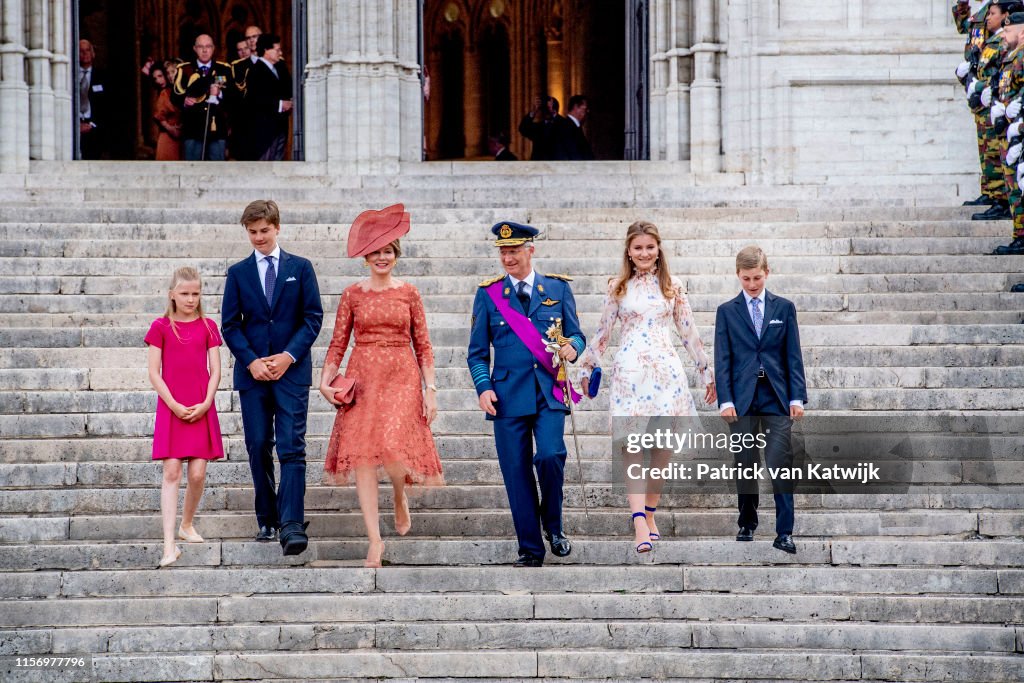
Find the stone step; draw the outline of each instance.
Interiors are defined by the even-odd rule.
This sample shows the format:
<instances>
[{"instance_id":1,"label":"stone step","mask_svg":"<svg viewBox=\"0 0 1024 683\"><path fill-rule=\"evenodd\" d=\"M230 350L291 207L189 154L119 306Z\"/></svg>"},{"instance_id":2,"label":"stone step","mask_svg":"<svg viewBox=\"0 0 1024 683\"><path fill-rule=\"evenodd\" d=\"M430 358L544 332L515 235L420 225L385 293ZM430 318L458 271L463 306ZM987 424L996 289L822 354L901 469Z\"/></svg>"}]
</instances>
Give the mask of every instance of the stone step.
<instances>
[{"instance_id":1,"label":"stone step","mask_svg":"<svg viewBox=\"0 0 1024 683\"><path fill-rule=\"evenodd\" d=\"M902 494L795 494L797 510L873 511L927 510L1024 510L1024 486L1004 485L997 491L967 487L922 489ZM0 515L80 515L156 511L160 510L159 487L82 488L62 487L58 489L5 490L0 498ZM507 494L501 484L452 485L442 487L410 488L410 504L416 510L507 510ZM317 511L339 512L359 509L354 487L308 486L305 498L305 510L311 514ZM202 510L205 515L220 511L252 512L252 484L238 487L210 487L203 495ZM667 492L659 506L668 509L730 509L736 504L733 494L691 494ZM586 487L588 506L596 508L603 507L625 509L625 498L620 488L594 483ZM564 508L578 513L583 511L582 493L570 468L564 488ZM383 509L391 506L390 489L382 485L380 492ZM770 507L771 496L766 496L762 505Z\"/></svg>"},{"instance_id":2,"label":"stone step","mask_svg":"<svg viewBox=\"0 0 1024 683\"><path fill-rule=\"evenodd\" d=\"M1024 368L1017 367L999 368L986 367L966 368L941 368L810 367L805 369L805 376L808 386L815 388L969 388L1005 388L1018 387L1024 384ZM19 400L28 399L19 392L87 391L94 392L109 392L152 391L147 372L144 368L97 369L79 368L30 370L0 369L0 392L18 392ZM467 371L460 367L436 368L436 382L439 387L471 389L472 385ZM220 386L221 391L231 391L233 382L231 374L223 371ZM695 387L696 378L692 373L686 376L690 386ZM4 337L4 331L0 329L0 338ZM54 338L60 335L55 331Z\"/></svg>"},{"instance_id":3,"label":"stone step","mask_svg":"<svg viewBox=\"0 0 1024 683\"><path fill-rule=\"evenodd\" d=\"M1024 594L1024 571L1015 569L810 567L790 565L755 567L648 565L614 567L548 566L543 571L524 573L508 566L448 567L388 567L379 572L355 567L222 568L167 572L154 569L17 573L5 572L1 598L179 597L236 596L240 585L252 594L367 593L394 593L609 594L669 594L687 592L731 594L812 594L911 595L1012 596Z\"/></svg>"},{"instance_id":4,"label":"stone step","mask_svg":"<svg viewBox=\"0 0 1024 683\"><path fill-rule=\"evenodd\" d=\"M548 557L549 563L592 565L659 564L716 565L813 564L869 566L1015 568L1024 567L1024 542L1017 540L910 540L894 536L885 540L854 538L825 540L797 537L798 553L790 556L772 548L771 539L738 544L732 538L657 542L654 552L638 556L629 537L606 540L587 537L575 539L572 554L565 558ZM153 568L163 545L155 542L77 542L0 545L0 571L15 571ZM321 539L313 535L308 550L300 556L282 557L278 544L249 541L210 541L188 545L176 566L282 566L329 562L361 562L365 557L366 541ZM389 538L384 559L398 565L459 565L464 566L509 564L515 556L516 545L514 540ZM993 622L1024 621L1024 598L1014 603L1016 619L1003 614L986 614Z\"/></svg>"},{"instance_id":5,"label":"stone step","mask_svg":"<svg viewBox=\"0 0 1024 683\"><path fill-rule=\"evenodd\" d=\"M7 240L57 240L90 238L102 240L154 240L164 242L196 242L219 241L244 243L244 235L236 218L230 222L198 224L169 221L161 223L112 223L84 222L60 223L7 221L0 223L0 238ZM927 235L931 238L1006 238L1006 226L998 222L978 222L950 216L947 220L878 222L874 221L743 221L745 228L754 233L775 239L822 238L903 238ZM403 244L425 241L449 241L493 243L493 235L483 226L461 222L447 222L439 215L438 222L428 223L418 213L413 219L412 231L403 239ZM678 255L673 242L677 240L708 239L736 239L736 221L724 216L717 220L698 222L669 218L656 220L667 249ZM329 221L306 223L287 222L283 227L283 234L288 241L337 241L340 247L347 236L349 224L342 215ZM614 243L613 252L620 248L628 221L621 217L608 217L601 221L586 221L587 241L607 240ZM570 209L560 221L547 220L538 241L541 245L561 240L576 241L580 236L580 224Z\"/></svg>"},{"instance_id":6,"label":"stone step","mask_svg":"<svg viewBox=\"0 0 1024 683\"><path fill-rule=\"evenodd\" d=\"M960 275L926 274L884 275L862 274L772 275L772 288L791 296L826 291L836 291L848 294L943 293L984 292L1002 291L1024 278L1024 274L980 273L967 279ZM170 276L121 276L108 274L101 276L0 276L0 295L43 294L70 296L87 295L148 295L166 290ZM430 276L413 275L400 279L417 287L425 301L443 296L462 295L475 292L481 277L468 275ZM687 295L708 294L725 297L735 292L735 282L718 275L687 275L681 276ZM605 296L608 281L597 276L585 276L573 280L573 293L578 297L590 294ZM320 275L317 282L323 295L338 295L352 284L352 278ZM222 296L224 279L221 272L203 277L203 292L206 297Z\"/></svg>"},{"instance_id":7,"label":"stone step","mask_svg":"<svg viewBox=\"0 0 1024 683\"><path fill-rule=\"evenodd\" d=\"M798 516L795 533L801 537L888 536L930 537L953 536L1019 537L1024 518L1019 512L920 511L880 512L802 511ZM69 540L110 541L162 539L161 521L157 515L97 515L77 514L71 517L0 517L0 543L48 542ZM514 534L511 518L507 511L430 510L417 508L414 525L417 536L508 537ZM695 510L664 509L657 517L658 528L664 538L685 537L733 537L736 531L736 513L732 510ZM590 536L607 536L630 533L629 515L622 509L592 509L588 517L577 511L566 512L563 523L576 534ZM196 527L207 539L249 539L255 534L251 512L240 511L236 513L218 512L200 513ZM360 538L365 536L365 527L360 513L311 513L307 515L318 535L334 538ZM382 515L387 533L392 534L393 516L386 508Z\"/></svg>"},{"instance_id":8,"label":"stone step","mask_svg":"<svg viewBox=\"0 0 1024 683\"><path fill-rule=\"evenodd\" d=\"M894 276L898 280L910 274L982 273L1015 274L1024 271L1024 257L987 255L990 249L978 254L931 255L926 260L916 256L888 255L843 255L771 256L772 270L776 277L819 274L842 274L847 275L880 274ZM170 256L165 252L151 258L130 258L111 256L83 257L24 257L16 255L0 256L1 271L9 276L117 276L140 275L167 279L174 268L186 265L195 267L205 276L214 277L224 275L228 267L248 254L240 245L235 256L215 258L201 255ZM502 272L496 258L431 259L403 256L398 276L461 276L478 281ZM550 254L539 257L535 265L539 271L571 274L575 286L590 279L593 283L587 286L593 292L604 292L608 279L619 271L620 259L612 256L583 259ZM714 258L688 255L672 258L673 273L680 277L719 275L724 283L735 283L735 264L733 255ZM359 261L342 257L340 245L336 256L324 255L322 243L313 253L299 254L310 259L319 277L340 276L365 277L365 270Z\"/></svg>"},{"instance_id":9,"label":"stone step","mask_svg":"<svg viewBox=\"0 0 1024 683\"><path fill-rule=\"evenodd\" d=\"M50 438L25 438L10 441L8 446L0 445L0 464L108 462L112 463L149 461L152 451L152 440L147 437L115 436L111 438L94 437L58 439ZM1018 420L1004 415L973 421L964 416L956 428L968 433L985 435L985 454L996 460L1019 460L1024 454L1024 445L1017 435ZM935 432L927 419L902 415L898 424L914 434L914 444L925 452L944 457L960 453L964 443L963 434ZM494 452L493 434L435 434L433 439L444 462L485 458ZM597 434L579 434L580 454L585 459L607 458L609 451L609 437L607 433ZM224 436L223 441L228 461L248 461L242 434ZM310 462L323 461L329 437L325 435L307 435L307 457ZM1009 434L998 433L1005 424ZM879 428L887 423L879 421Z\"/></svg>"},{"instance_id":10,"label":"stone step","mask_svg":"<svg viewBox=\"0 0 1024 683\"><path fill-rule=\"evenodd\" d=\"M995 246L1009 241L1008 237L994 235L989 237L931 238L924 240L916 237L807 239L803 238L760 238L757 243L772 257L794 256L919 255L988 255ZM0 255L10 257L123 258L163 258L171 250L165 242L140 239L119 240L103 239L53 239L49 240L17 238L0 242ZM480 259L481 265L494 264L497 260L493 243L476 240L410 241L403 244L403 255L414 258ZM750 236L740 236L735 238L695 239L669 243L665 250L671 255L734 258L738 250L751 242ZM575 258L618 258L622 248L620 240L576 240L564 245L557 241L541 245L545 257L557 257L571 250ZM244 239L222 241L206 240L196 245L194 256L238 260L252 252ZM326 245L334 246L333 241L318 240L306 242L281 239L289 251L301 255L322 253ZM344 255L338 243L338 256Z\"/></svg>"}]
</instances>

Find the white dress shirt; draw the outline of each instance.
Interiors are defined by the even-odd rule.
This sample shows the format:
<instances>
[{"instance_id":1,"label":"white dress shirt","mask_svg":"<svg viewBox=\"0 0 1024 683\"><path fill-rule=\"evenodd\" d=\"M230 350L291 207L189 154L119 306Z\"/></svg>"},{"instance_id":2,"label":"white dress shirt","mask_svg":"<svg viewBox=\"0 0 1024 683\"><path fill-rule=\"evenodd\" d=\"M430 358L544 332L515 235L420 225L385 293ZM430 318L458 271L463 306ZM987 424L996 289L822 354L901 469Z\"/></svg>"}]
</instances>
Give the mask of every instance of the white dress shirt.
<instances>
[{"instance_id":1,"label":"white dress shirt","mask_svg":"<svg viewBox=\"0 0 1024 683\"><path fill-rule=\"evenodd\" d=\"M523 289L523 293L527 296L532 296L533 285L536 274L532 269L530 273L524 280L518 280L513 276L509 275L513 285L513 292L518 296L518 286L519 282L525 282L526 285Z\"/></svg>"}]
</instances>

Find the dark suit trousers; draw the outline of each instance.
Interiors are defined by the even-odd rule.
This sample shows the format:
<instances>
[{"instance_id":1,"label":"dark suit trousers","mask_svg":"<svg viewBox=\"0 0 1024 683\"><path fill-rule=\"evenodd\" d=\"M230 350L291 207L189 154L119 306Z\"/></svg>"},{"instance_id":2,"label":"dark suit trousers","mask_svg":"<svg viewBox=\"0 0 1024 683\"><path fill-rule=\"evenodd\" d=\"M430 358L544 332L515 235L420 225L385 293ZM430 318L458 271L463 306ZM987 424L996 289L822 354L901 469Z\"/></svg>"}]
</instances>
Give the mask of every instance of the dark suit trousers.
<instances>
[{"instance_id":1,"label":"dark suit trousers","mask_svg":"<svg viewBox=\"0 0 1024 683\"><path fill-rule=\"evenodd\" d=\"M493 421L497 453L519 544L519 551L541 559L546 555L541 529L554 534L562 534L562 513L564 470L567 453L564 441L565 413L550 408L535 379L538 410L534 415L498 418ZM537 490L538 481L540 485L540 499Z\"/></svg>"},{"instance_id":2,"label":"dark suit trousers","mask_svg":"<svg viewBox=\"0 0 1024 683\"><path fill-rule=\"evenodd\" d=\"M261 382L254 387L239 392L246 447L255 490L255 509L259 525L278 528L289 522L304 522L305 470L305 441L309 388L305 386L297 386L285 380ZM280 486L276 489L273 456L275 441L280 465Z\"/></svg>"},{"instance_id":3,"label":"dark suit trousers","mask_svg":"<svg viewBox=\"0 0 1024 683\"><path fill-rule=\"evenodd\" d=\"M792 424L788 409L778 397L767 379L760 379L757 384L749 416L744 416L731 425L731 432L751 434L764 433L766 441L764 459L766 467L774 468L792 466L793 456L790 439ZM791 480L773 481L777 534L792 534L794 523L794 507ZM756 529L758 525L758 514L759 496L756 492L757 482L737 481L738 503L738 526ZM750 467L761 460L756 446L735 455L736 464Z\"/></svg>"}]
</instances>

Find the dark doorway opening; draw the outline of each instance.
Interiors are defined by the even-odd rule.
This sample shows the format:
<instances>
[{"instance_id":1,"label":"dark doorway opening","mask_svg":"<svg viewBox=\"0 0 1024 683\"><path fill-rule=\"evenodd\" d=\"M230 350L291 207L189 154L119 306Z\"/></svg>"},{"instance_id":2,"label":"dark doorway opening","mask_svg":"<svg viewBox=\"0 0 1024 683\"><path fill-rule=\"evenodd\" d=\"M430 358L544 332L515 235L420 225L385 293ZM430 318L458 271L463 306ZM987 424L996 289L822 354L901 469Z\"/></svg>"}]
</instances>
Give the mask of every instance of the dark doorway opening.
<instances>
[{"instance_id":1,"label":"dark doorway opening","mask_svg":"<svg viewBox=\"0 0 1024 683\"><path fill-rule=\"evenodd\" d=\"M301 159L301 87L303 74L295 68L305 63L305 0L74 0L77 39L90 41L95 55L93 67L102 88L102 96L91 84L92 96L98 103L96 114L104 120L95 122L104 129L98 158L120 160L154 159L160 127L153 117L159 110L159 91L152 76L142 72L146 64L162 65L166 62L187 62L196 58L193 49L196 36L202 33L210 34L216 47L213 59L230 64L238 58L237 45L244 39L246 26L256 25L264 32L277 34L282 38L283 61L293 79L295 108L290 118L285 159ZM82 87L82 67L76 63L74 70L76 120L85 102ZM81 124L76 121L76 158L82 158Z\"/></svg>"},{"instance_id":2,"label":"dark doorway opening","mask_svg":"<svg viewBox=\"0 0 1024 683\"><path fill-rule=\"evenodd\" d=\"M424 0L422 22L425 72L431 79L424 115L425 159L487 159L487 136L510 134L512 151L521 159L530 159L532 143L517 133L520 121L539 95L551 95L559 100L561 116L565 116L570 95L585 94L590 104L584 128L597 159L647 158L632 144L627 158L627 136L636 136L637 118L646 116L646 110L627 112L627 97L637 97L635 73L627 80L627 71L647 63L647 41L635 39L636 23L623 20L634 13L637 0ZM454 142L464 140L462 148Z\"/></svg>"}]
</instances>

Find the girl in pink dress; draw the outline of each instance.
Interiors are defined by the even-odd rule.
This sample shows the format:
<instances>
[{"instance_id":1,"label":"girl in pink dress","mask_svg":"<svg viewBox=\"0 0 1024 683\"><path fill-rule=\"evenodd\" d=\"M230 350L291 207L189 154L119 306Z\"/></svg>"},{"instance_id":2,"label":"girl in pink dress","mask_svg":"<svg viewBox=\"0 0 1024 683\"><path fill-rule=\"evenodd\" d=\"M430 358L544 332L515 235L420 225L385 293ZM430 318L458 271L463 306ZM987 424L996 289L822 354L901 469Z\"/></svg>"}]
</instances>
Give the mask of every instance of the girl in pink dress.
<instances>
[{"instance_id":1,"label":"girl in pink dress","mask_svg":"<svg viewBox=\"0 0 1024 683\"><path fill-rule=\"evenodd\" d=\"M188 542L200 543L204 540L193 528L193 519L203 492L207 461L225 457L214 401L221 374L220 348L222 341L216 324L203 315L201 303L201 279L195 268L184 267L175 270L168 292L168 306L163 316L154 321L145 337L148 348L148 373L150 381L158 395L153 443L153 459L163 461L161 500L164 546L160 567L169 566L181 556L181 550L175 546L174 523L176 518L178 490L182 474L182 460L188 460L188 483L181 522L176 537Z\"/></svg>"}]
</instances>

